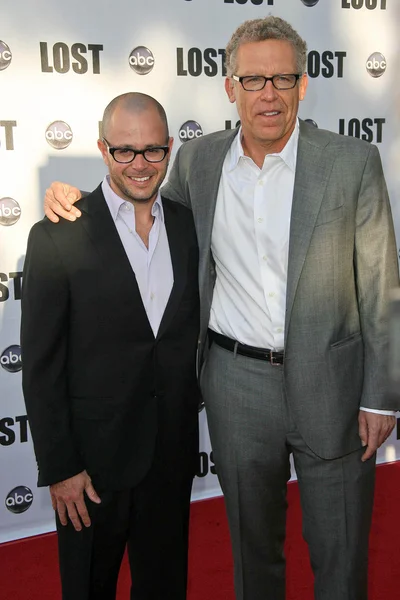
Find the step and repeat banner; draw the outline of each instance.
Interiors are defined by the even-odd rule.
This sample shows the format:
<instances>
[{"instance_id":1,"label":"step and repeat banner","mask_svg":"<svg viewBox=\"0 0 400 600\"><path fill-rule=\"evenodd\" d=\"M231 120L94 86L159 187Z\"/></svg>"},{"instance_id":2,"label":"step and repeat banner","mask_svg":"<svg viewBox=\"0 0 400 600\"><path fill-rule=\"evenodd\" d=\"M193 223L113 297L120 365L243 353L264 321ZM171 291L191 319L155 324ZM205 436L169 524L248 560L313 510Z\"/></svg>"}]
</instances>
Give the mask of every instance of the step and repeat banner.
<instances>
[{"instance_id":1,"label":"step and repeat banner","mask_svg":"<svg viewBox=\"0 0 400 600\"><path fill-rule=\"evenodd\" d=\"M181 144L216 130L236 127L238 117L234 106L229 103L224 90L224 49L233 31L244 20L273 14L290 21L308 43L308 74L310 79L307 96L300 106L300 116L317 126L376 143L381 152L391 199L397 235L400 241L400 195L398 183L400 128L399 48L400 4L397 0L133 0L52 2L48 0L22 0L2 6L0 28L0 478L0 542L53 530L54 525L48 490L36 488L36 466L21 388L20 323L20 303L23 285L22 276L27 236L33 223L43 217L42 204L45 190L53 179L69 182L85 190L94 190L106 172L96 145L103 110L112 98L127 91L140 91L154 96L166 107L175 152ZM203 409L200 413L201 439L198 472L194 485L193 500L220 494ZM396 431L379 452L379 462L395 460L400 457L400 445Z\"/></svg>"}]
</instances>

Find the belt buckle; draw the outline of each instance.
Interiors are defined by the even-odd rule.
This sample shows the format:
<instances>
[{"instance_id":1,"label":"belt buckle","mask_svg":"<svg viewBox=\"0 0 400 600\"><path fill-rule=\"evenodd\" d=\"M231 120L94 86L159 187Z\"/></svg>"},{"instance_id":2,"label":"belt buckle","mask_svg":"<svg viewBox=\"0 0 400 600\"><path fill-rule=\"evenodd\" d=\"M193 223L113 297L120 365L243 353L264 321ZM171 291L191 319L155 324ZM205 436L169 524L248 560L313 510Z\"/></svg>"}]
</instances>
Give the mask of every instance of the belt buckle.
<instances>
[{"instance_id":1,"label":"belt buckle","mask_svg":"<svg viewBox=\"0 0 400 600\"><path fill-rule=\"evenodd\" d=\"M275 352L271 351L270 352L270 361L269 359L270 364L276 366L281 364L280 362L276 362L278 359L278 357L274 356Z\"/></svg>"}]
</instances>

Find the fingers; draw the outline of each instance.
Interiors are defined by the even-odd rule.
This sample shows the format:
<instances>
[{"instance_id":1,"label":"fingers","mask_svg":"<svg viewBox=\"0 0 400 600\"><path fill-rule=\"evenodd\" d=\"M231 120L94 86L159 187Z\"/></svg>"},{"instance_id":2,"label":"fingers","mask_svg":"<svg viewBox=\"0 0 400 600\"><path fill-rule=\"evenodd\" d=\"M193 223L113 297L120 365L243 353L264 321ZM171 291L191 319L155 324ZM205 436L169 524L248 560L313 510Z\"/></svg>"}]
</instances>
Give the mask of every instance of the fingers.
<instances>
[{"instance_id":1,"label":"fingers","mask_svg":"<svg viewBox=\"0 0 400 600\"><path fill-rule=\"evenodd\" d=\"M90 476L84 471L66 480L57 483L50 486L50 490L53 508L57 511L60 521L63 526L67 525L69 519L76 531L82 531L82 524L86 527L90 527L91 521L87 509L84 496L84 491L88 489L94 502L99 503L100 499L92 486Z\"/></svg>"},{"instance_id":2,"label":"fingers","mask_svg":"<svg viewBox=\"0 0 400 600\"><path fill-rule=\"evenodd\" d=\"M85 491L87 495L90 500L91 501L98 504L101 503L101 500L94 488L90 480L89 481L89 482L85 488Z\"/></svg>"},{"instance_id":3,"label":"fingers","mask_svg":"<svg viewBox=\"0 0 400 600\"><path fill-rule=\"evenodd\" d=\"M90 527L91 522L84 499L83 495L77 502L73 503L67 507L69 517L76 531L80 531L82 528L82 522L85 527Z\"/></svg>"},{"instance_id":4,"label":"fingers","mask_svg":"<svg viewBox=\"0 0 400 600\"><path fill-rule=\"evenodd\" d=\"M362 462L365 462L371 458L375 453L377 449L377 446L368 444L366 451L364 453L361 458Z\"/></svg>"},{"instance_id":5,"label":"fingers","mask_svg":"<svg viewBox=\"0 0 400 600\"><path fill-rule=\"evenodd\" d=\"M396 417L360 411L359 422L359 433L363 446L367 441L367 447L365 452L362 457L362 461L364 462L372 457L380 446L384 443L394 429L396 421Z\"/></svg>"},{"instance_id":6,"label":"fingers","mask_svg":"<svg viewBox=\"0 0 400 600\"><path fill-rule=\"evenodd\" d=\"M57 510L57 501L55 497L51 492L50 490L50 495L51 499L52 507L54 511Z\"/></svg>"},{"instance_id":7,"label":"fingers","mask_svg":"<svg viewBox=\"0 0 400 600\"><path fill-rule=\"evenodd\" d=\"M60 521L63 526L66 526L69 518L77 532L82 530L82 522L85 527L90 527L91 522L84 499L83 493L80 497L75 500L64 500L59 497L56 501L56 508Z\"/></svg>"},{"instance_id":8,"label":"fingers","mask_svg":"<svg viewBox=\"0 0 400 600\"><path fill-rule=\"evenodd\" d=\"M67 516L67 510L65 505L63 501L56 501L56 508L60 521L63 526L66 526L68 521Z\"/></svg>"},{"instance_id":9,"label":"fingers","mask_svg":"<svg viewBox=\"0 0 400 600\"><path fill-rule=\"evenodd\" d=\"M46 189L44 204L44 210L48 219L55 223L59 221L59 217L72 221L81 216L81 212L72 205L81 197L80 191L76 188L60 182L53 182L50 187Z\"/></svg>"},{"instance_id":10,"label":"fingers","mask_svg":"<svg viewBox=\"0 0 400 600\"><path fill-rule=\"evenodd\" d=\"M368 445L368 431L367 422L365 418L365 413L364 411L360 411L359 416L359 436L361 440L362 446L364 447Z\"/></svg>"}]
</instances>

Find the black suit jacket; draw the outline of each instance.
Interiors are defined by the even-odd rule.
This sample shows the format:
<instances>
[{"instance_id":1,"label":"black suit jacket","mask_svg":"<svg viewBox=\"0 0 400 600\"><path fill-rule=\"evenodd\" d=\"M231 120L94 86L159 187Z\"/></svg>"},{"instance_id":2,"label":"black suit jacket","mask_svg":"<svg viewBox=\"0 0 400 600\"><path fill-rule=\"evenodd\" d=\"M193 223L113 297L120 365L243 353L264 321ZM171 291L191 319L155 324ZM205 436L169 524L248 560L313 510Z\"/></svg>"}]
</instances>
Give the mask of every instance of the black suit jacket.
<instances>
[{"instance_id":1,"label":"black suit jacket","mask_svg":"<svg viewBox=\"0 0 400 600\"><path fill-rule=\"evenodd\" d=\"M100 187L77 204L83 215L74 223L62 220L57 226L46 219L34 225L30 233L24 269L21 336L23 363L23 389L39 471L39 485L44 486L66 479L86 469L98 489L121 489L134 486L146 473L151 465L157 440L168 478L195 472L198 443L198 424L197 409L199 397L195 373L195 362L199 323L198 274L198 248L191 213L187 208L165 199L163 205L174 276L174 284L156 339L148 321L135 278Z\"/></svg>"}]
</instances>

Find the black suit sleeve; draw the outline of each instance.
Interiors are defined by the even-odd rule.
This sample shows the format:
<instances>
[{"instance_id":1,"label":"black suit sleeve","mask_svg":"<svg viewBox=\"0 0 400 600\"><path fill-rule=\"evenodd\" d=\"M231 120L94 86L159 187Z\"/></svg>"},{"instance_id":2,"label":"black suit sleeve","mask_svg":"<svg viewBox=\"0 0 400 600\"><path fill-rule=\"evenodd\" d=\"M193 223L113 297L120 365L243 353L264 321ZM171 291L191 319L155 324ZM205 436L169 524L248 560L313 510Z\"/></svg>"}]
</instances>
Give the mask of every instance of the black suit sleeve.
<instances>
[{"instance_id":1,"label":"black suit sleeve","mask_svg":"<svg viewBox=\"0 0 400 600\"><path fill-rule=\"evenodd\" d=\"M39 470L38 486L49 485L68 478L82 471L84 466L74 443L70 423L70 412L67 375L69 287L66 271L48 229L49 223L42 221L33 227L29 236L23 276L23 286L21 332L22 359L23 369L22 376L24 396Z\"/></svg>"}]
</instances>

